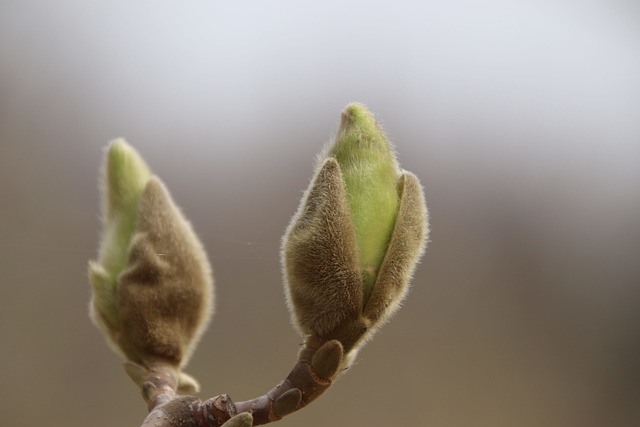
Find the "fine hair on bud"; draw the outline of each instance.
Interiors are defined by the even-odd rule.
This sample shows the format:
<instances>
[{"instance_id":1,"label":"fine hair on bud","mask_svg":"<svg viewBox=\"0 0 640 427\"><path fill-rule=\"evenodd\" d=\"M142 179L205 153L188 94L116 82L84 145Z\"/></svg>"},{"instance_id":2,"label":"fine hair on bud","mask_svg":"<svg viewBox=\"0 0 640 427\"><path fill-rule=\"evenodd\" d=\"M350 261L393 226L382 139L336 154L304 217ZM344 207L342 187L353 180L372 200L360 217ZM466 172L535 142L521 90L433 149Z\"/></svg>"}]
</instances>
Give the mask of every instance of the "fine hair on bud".
<instances>
[{"instance_id":1,"label":"fine hair on bud","mask_svg":"<svg viewBox=\"0 0 640 427\"><path fill-rule=\"evenodd\" d=\"M91 318L104 334L109 344L128 361L124 369L140 387L149 369L155 365L173 366L179 391L190 391L198 389L196 380L181 371L188 361L211 316L213 309L213 285L212 272L203 247L190 225L174 202L165 186L157 176L153 175L138 153L123 140L116 140L108 146L103 175L103 231L98 260L89 262L89 277L92 287Z\"/></svg>"},{"instance_id":2,"label":"fine hair on bud","mask_svg":"<svg viewBox=\"0 0 640 427\"><path fill-rule=\"evenodd\" d=\"M282 256L286 296L294 325L306 339L337 340L344 346L345 358L343 366L348 365L364 342L398 309L407 292L414 269L425 248L428 235L428 215L421 185L415 176L399 167L393 148L372 114L361 103L348 105L341 115L341 123L335 140L324 149L313 179L286 231L282 246Z\"/></svg>"},{"instance_id":3,"label":"fine hair on bud","mask_svg":"<svg viewBox=\"0 0 640 427\"><path fill-rule=\"evenodd\" d=\"M327 337L341 325L357 319L361 310L360 273L355 243L355 233L348 209L342 177L338 163L333 159L327 159L321 165L309 189L303 197L302 201L284 236L282 253L284 262L286 296L296 326L303 335L313 335Z\"/></svg>"},{"instance_id":4,"label":"fine hair on bud","mask_svg":"<svg viewBox=\"0 0 640 427\"><path fill-rule=\"evenodd\" d=\"M152 177L147 184L140 201L138 225L131 244L127 265L120 277L119 311L123 329L118 341L132 361L160 361L182 366L187 362L209 319L212 311L212 293L211 272L206 256L189 223L185 221L162 183L156 177Z\"/></svg>"}]
</instances>

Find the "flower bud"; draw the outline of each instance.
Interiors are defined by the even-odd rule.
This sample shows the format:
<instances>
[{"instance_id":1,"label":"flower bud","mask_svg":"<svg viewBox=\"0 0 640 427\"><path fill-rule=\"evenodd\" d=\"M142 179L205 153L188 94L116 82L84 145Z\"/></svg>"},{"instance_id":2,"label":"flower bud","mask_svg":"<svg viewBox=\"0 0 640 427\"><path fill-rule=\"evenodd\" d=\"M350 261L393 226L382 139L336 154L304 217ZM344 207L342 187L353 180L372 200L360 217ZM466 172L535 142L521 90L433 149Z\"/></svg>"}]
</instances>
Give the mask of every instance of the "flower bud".
<instances>
[{"instance_id":1,"label":"flower bud","mask_svg":"<svg viewBox=\"0 0 640 427\"><path fill-rule=\"evenodd\" d=\"M345 353L355 350L396 311L407 292L410 279L418 260L424 251L428 234L427 211L420 183L414 175L399 168L392 147L371 113L361 104L351 104L343 111L341 124L335 140L325 151L314 178L284 236L282 253L285 276L285 290L294 323L305 337L317 337L323 340L338 339L345 348Z\"/></svg>"},{"instance_id":2,"label":"flower bud","mask_svg":"<svg viewBox=\"0 0 640 427\"><path fill-rule=\"evenodd\" d=\"M397 182L400 172L391 145L372 116L363 105L351 104L343 111L341 123L335 143L330 146L327 155L336 159L342 172L348 205L356 236L356 243L361 272L363 279L363 305L368 301L394 227L399 203L399 196L397 190Z\"/></svg>"},{"instance_id":3,"label":"flower bud","mask_svg":"<svg viewBox=\"0 0 640 427\"><path fill-rule=\"evenodd\" d=\"M176 377L182 389L197 389L196 381L179 370L185 366L208 322L212 312L213 286L211 271L204 249L161 181L151 173L136 151L122 140L116 140L108 146L104 171L103 234L97 261L89 262L89 275L93 292L90 313L94 322L105 335L110 345L130 362L127 371L136 382L141 382L144 376L143 371L157 364L174 366Z\"/></svg>"}]
</instances>

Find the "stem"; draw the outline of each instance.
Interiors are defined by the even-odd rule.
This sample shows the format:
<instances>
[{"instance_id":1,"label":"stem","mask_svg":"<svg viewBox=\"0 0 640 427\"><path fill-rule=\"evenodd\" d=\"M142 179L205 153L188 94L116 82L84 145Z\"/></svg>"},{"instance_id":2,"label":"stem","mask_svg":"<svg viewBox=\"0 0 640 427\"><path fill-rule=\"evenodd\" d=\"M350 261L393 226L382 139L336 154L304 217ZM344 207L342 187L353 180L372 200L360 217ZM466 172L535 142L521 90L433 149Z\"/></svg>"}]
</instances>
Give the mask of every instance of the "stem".
<instances>
[{"instance_id":1,"label":"stem","mask_svg":"<svg viewBox=\"0 0 640 427\"><path fill-rule=\"evenodd\" d=\"M299 353L298 360L286 378L264 395L244 402L233 403L229 396L225 394L213 397L204 401L192 396L178 396L176 392L177 382L173 368L160 366L152 368L143 386L143 396L149 405L150 412L141 427L246 427L260 425L279 420L283 417L304 407L322 394L336 378L344 357L343 347L338 340L325 341L311 336Z\"/></svg>"}]
</instances>

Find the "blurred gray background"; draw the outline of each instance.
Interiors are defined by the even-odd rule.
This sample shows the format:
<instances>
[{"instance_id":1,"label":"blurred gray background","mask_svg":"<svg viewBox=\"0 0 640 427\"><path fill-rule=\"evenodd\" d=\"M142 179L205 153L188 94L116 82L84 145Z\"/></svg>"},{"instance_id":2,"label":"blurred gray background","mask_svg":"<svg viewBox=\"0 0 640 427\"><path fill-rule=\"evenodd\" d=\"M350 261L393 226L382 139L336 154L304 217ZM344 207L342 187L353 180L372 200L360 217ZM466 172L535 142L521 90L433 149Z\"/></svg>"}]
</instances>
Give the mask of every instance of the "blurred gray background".
<instances>
[{"instance_id":1,"label":"blurred gray background","mask_svg":"<svg viewBox=\"0 0 640 427\"><path fill-rule=\"evenodd\" d=\"M226 392L238 401L256 397L278 382L294 363L300 340L290 326L283 296L279 258L280 238L312 175L313 158L338 127L340 110L350 101L364 102L375 112L396 145L402 167L415 173L424 184L432 220L431 243L413 282L411 294L395 319L361 352L357 365L314 404L280 422L279 426L339 426L396 425L437 427L640 426L640 3L631 0L557 1L291 1L3 1L0 9L0 426L137 426L145 418L146 404L86 315L90 296L85 265L96 255L99 221L98 173L105 143L120 135L134 145L170 189L203 240L213 264L216 283L216 315L188 369L203 384L203 398Z\"/></svg>"}]
</instances>

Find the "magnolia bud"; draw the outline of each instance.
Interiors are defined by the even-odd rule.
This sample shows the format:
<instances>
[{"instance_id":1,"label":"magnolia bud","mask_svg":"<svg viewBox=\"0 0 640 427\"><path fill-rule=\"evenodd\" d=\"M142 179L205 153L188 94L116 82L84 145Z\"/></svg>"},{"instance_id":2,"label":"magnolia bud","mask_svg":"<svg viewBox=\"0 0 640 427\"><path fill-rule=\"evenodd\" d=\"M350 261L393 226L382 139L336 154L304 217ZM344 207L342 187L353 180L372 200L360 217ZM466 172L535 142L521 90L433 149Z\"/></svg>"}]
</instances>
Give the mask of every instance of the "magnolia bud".
<instances>
[{"instance_id":1,"label":"magnolia bud","mask_svg":"<svg viewBox=\"0 0 640 427\"><path fill-rule=\"evenodd\" d=\"M338 339L345 348L345 353L355 350L396 311L407 292L410 279L416 265L425 248L428 234L427 212L421 186L414 175L399 168L392 147L371 113L361 104L351 104L343 111L341 124L335 141L325 151L314 178L284 236L282 250L287 300L295 325L305 337L317 337L323 340Z\"/></svg>"},{"instance_id":2,"label":"magnolia bud","mask_svg":"<svg viewBox=\"0 0 640 427\"><path fill-rule=\"evenodd\" d=\"M396 159L390 144L373 117L363 105L351 104L343 111L341 123L335 143L330 146L327 156L335 158L339 165L343 176L348 205L356 236L356 243L360 267L363 280L363 305L368 301L394 227L399 203L399 197L397 189L397 181L400 174Z\"/></svg>"},{"instance_id":3,"label":"magnolia bud","mask_svg":"<svg viewBox=\"0 0 640 427\"><path fill-rule=\"evenodd\" d=\"M196 381L179 370L188 362L198 340L204 331L212 313L213 285L210 267L203 248L189 224L175 204L162 182L151 173L136 151L122 140L116 140L108 146L104 174L103 235L97 261L89 263L89 275L93 292L90 313L95 324L102 330L111 346L129 361L127 372L138 383L143 382L145 370L157 364L174 366L176 377L182 390L197 389Z\"/></svg>"}]
</instances>

